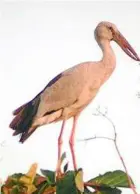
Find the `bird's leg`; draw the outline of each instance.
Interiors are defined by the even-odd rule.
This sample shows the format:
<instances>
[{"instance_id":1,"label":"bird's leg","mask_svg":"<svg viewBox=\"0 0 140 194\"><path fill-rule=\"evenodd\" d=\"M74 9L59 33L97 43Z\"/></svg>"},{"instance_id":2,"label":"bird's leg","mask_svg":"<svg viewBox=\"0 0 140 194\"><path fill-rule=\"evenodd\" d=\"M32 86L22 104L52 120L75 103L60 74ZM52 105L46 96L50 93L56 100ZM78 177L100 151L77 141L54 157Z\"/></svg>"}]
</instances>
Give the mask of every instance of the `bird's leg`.
<instances>
[{"instance_id":1,"label":"bird's leg","mask_svg":"<svg viewBox=\"0 0 140 194\"><path fill-rule=\"evenodd\" d=\"M58 156L57 167L56 172L57 176L61 175L61 156L62 144L63 142L62 137L65 125L66 121L67 120L63 120L61 129L60 134L58 140Z\"/></svg>"},{"instance_id":2,"label":"bird's leg","mask_svg":"<svg viewBox=\"0 0 140 194\"><path fill-rule=\"evenodd\" d=\"M74 139L75 133L76 125L78 118L78 116L74 116L73 121L73 125L70 137L69 142L70 147L72 156L73 165L75 170L77 170L76 160L75 156L74 147Z\"/></svg>"}]
</instances>

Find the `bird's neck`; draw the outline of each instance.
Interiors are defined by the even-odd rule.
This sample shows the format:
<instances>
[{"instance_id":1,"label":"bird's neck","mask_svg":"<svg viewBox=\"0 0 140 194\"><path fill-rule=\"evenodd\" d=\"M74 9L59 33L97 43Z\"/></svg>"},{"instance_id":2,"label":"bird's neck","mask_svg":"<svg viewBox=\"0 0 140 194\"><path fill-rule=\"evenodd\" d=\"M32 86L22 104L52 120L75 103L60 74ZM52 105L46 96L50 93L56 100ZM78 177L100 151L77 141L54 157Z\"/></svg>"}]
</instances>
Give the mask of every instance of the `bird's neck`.
<instances>
[{"instance_id":1,"label":"bird's neck","mask_svg":"<svg viewBox=\"0 0 140 194\"><path fill-rule=\"evenodd\" d=\"M110 41L108 40L101 40L99 43L100 46L103 52L103 56L101 61L102 61L103 66L108 69L108 68L110 69L114 69L116 65L116 59L115 54L110 44Z\"/></svg>"}]
</instances>

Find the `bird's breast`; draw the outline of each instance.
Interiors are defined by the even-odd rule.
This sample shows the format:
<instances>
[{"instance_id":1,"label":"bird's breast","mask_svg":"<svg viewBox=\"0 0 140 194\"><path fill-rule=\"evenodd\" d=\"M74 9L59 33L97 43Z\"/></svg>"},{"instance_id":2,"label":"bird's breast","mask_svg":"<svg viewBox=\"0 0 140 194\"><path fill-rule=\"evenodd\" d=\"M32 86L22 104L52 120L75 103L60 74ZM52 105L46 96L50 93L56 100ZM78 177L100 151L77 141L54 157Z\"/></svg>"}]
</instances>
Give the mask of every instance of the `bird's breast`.
<instances>
[{"instance_id":1,"label":"bird's breast","mask_svg":"<svg viewBox=\"0 0 140 194\"><path fill-rule=\"evenodd\" d=\"M91 102L91 101L96 95L100 87L100 81L97 80L95 81L92 82L92 81L87 82L83 88L81 93L80 94L78 99L79 105L80 107L86 105Z\"/></svg>"}]
</instances>

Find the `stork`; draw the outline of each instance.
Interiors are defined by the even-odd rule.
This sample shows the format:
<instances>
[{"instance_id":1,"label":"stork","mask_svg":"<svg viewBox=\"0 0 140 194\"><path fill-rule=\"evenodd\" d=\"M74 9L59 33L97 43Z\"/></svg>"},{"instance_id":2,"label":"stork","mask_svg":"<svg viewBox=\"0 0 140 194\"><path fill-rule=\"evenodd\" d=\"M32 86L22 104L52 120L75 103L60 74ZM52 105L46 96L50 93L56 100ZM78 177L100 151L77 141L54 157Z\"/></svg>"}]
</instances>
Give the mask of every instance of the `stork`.
<instances>
[{"instance_id":1,"label":"stork","mask_svg":"<svg viewBox=\"0 0 140 194\"><path fill-rule=\"evenodd\" d=\"M80 114L83 110L94 98L98 92L101 86L106 82L113 72L116 66L116 58L113 50L110 44L111 41L115 41L122 49L126 54L136 61L140 61L140 59L135 51L124 37L119 31L115 25L109 22L100 22L97 26L95 30L95 38L103 53L102 60L93 62L93 61L84 62L74 66L64 71L51 80L43 90L30 101L21 106L12 112L15 117L10 124L10 126L14 131L13 135L21 134L21 137L19 141L23 143L38 127L47 124L62 120L62 125L60 133L58 140L58 164L61 157L62 141L62 137L66 122L69 118L73 117L73 123L70 137L69 141L74 169L77 169L77 167L74 150L74 139L76 126L78 118ZM61 173L60 166L57 169L57 173Z\"/></svg>"}]
</instances>

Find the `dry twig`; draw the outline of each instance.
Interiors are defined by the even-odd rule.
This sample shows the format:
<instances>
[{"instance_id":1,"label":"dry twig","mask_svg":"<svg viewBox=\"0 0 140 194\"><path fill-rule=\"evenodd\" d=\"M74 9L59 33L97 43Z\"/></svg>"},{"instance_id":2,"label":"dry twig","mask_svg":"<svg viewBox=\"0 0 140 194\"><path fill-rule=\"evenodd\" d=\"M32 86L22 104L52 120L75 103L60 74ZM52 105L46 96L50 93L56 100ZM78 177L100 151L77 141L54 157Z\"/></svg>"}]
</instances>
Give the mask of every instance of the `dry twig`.
<instances>
[{"instance_id":1,"label":"dry twig","mask_svg":"<svg viewBox=\"0 0 140 194\"><path fill-rule=\"evenodd\" d=\"M117 136L115 124L113 122L107 115L107 109L105 113L103 113L100 111L100 107L98 108L97 109L97 113L94 113L95 116L101 116L108 120L111 124L113 128L114 132L114 138L100 136L96 136L80 140L78 141L84 141L86 142L90 140L99 139L99 138L101 139L105 139L110 140L114 142L115 148L119 157L124 168L127 176L128 182L128 183L134 194L138 194L133 183L132 182L128 172L128 170L125 163L123 158L120 152L117 142Z\"/></svg>"}]
</instances>

